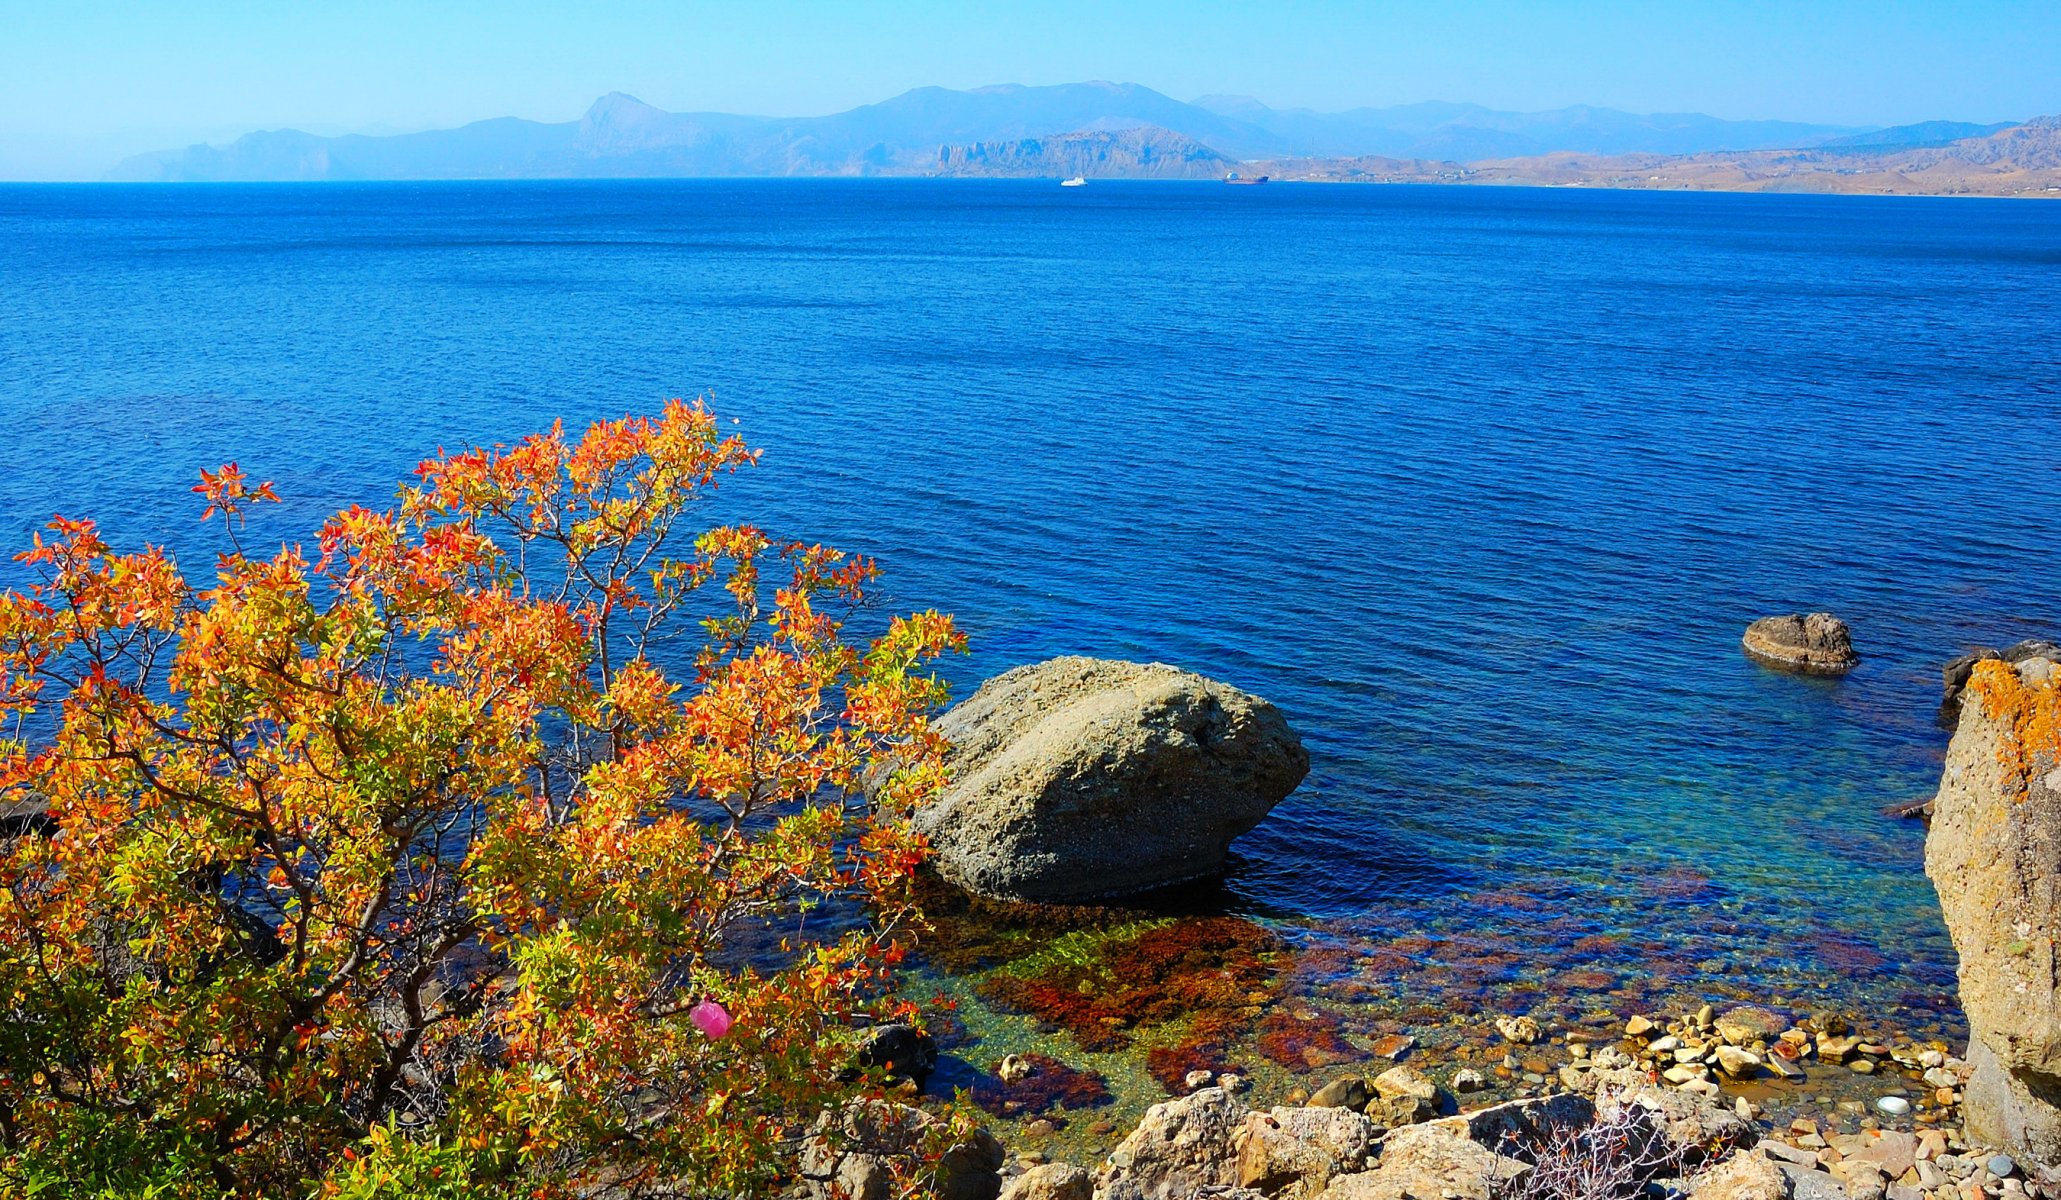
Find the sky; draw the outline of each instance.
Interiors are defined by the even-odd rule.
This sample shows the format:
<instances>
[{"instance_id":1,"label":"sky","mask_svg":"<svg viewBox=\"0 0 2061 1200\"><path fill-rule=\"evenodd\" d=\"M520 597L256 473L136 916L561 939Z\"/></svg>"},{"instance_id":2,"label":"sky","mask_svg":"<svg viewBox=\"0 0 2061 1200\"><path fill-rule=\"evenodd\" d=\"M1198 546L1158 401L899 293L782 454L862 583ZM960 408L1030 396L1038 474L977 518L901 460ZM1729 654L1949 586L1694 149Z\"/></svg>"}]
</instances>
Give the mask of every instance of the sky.
<instances>
[{"instance_id":1,"label":"sky","mask_svg":"<svg viewBox=\"0 0 2061 1200\"><path fill-rule=\"evenodd\" d=\"M411 131L506 115L572 121L600 94L623 90L663 109L796 116L835 112L925 85L1046 84L1098 79L1141 83L1183 100L1212 92L1250 95L1276 107L1348 108L1444 99L1526 111L1576 105L1875 126L1934 119L1999 122L2061 111L2061 0L1920 3L1903 0L1645 0L1639 3L1538 0L1265 0L1044 0L1034 3L946 0L651 2L328 0L324 3L0 0L0 178L92 177L126 154L232 138L254 129L293 127L319 133Z\"/></svg>"}]
</instances>

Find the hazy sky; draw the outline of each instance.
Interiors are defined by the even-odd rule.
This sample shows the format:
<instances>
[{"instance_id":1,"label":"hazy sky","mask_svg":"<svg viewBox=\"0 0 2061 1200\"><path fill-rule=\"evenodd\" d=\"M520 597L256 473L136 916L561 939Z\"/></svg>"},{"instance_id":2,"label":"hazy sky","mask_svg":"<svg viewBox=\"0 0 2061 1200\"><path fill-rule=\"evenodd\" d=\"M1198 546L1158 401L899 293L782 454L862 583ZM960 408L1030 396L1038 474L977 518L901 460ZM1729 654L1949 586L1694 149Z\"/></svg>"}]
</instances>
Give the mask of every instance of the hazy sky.
<instances>
[{"instance_id":1,"label":"hazy sky","mask_svg":"<svg viewBox=\"0 0 2061 1200\"><path fill-rule=\"evenodd\" d=\"M1471 0L1348 3L1341 0L1101 0L1003 4L974 0L643 2L359 0L110 4L89 0L0 0L0 176L74 160L89 175L124 154L288 125L323 133L433 128L501 114L570 121L601 93L624 90L662 108L805 116L836 111L925 84L1054 83L1098 78L1142 83L1186 100L1211 91L1250 94L1274 105L1330 109L1442 99L1529 111L1585 102L1637 111L1698 111L1722 116L1883 125L1936 118L1995 122L2061 110L2061 0L1920 3L1901 0L1647 0L1637 3Z\"/></svg>"}]
</instances>

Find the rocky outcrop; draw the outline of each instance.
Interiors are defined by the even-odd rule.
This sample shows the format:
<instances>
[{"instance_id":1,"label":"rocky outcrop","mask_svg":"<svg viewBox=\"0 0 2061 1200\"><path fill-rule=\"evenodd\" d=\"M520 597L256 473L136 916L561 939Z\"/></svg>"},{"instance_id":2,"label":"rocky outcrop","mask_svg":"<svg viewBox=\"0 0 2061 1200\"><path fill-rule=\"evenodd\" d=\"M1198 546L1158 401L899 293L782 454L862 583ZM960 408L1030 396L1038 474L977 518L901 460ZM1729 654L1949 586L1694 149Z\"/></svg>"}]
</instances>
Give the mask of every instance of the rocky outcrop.
<instances>
[{"instance_id":1,"label":"rocky outcrop","mask_svg":"<svg viewBox=\"0 0 2061 1200\"><path fill-rule=\"evenodd\" d=\"M1846 623L1828 612L1763 617L1752 623L1745 632L1741 642L1748 656L1758 662L1778 669L1807 674L1839 674L1851 669L1858 661Z\"/></svg>"},{"instance_id":2,"label":"rocky outcrop","mask_svg":"<svg viewBox=\"0 0 2061 1200\"><path fill-rule=\"evenodd\" d=\"M1942 665L1942 697L1939 713L1940 725L1951 730L1959 723L1960 697L1966 687L1977 664L1986 661L2000 661L2015 665L2033 658L2045 658L2061 661L2061 647L2052 642L2040 639L2026 639L2006 649L1976 648L1951 660Z\"/></svg>"},{"instance_id":3,"label":"rocky outcrop","mask_svg":"<svg viewBox=\"0 0 2061 1200\"><path fill-rule=\"evenodd\" d=\"M1258 697L1171 666L1066 657L1012 670L990 681L939 719L936 727L952 744L953 781L943 796L919 810L915 824L933 843L939 872L972 892L1005 899L1066 904L1129 894L1216 874L1231 842L1256 824L1308 774L1309 756L1279 710Z\"/></svg>"},{"instance_id":4,"label":"rocky outcrop","mask_svg":"<svg viewBox=\"0 0 2061 1200\"><path fill-rule=\"evenodd\" d=\"M1926 871L1934 883L1959 959L1960 999L1972 1030L1964 1111L1969 1137L2044 1161L2061 1161L2061 890L2061 707L2054 659L2034 656L2014 665L1994 660L1974 663L1948 753L1926 843Z\"/></svg>"}]
</instances>

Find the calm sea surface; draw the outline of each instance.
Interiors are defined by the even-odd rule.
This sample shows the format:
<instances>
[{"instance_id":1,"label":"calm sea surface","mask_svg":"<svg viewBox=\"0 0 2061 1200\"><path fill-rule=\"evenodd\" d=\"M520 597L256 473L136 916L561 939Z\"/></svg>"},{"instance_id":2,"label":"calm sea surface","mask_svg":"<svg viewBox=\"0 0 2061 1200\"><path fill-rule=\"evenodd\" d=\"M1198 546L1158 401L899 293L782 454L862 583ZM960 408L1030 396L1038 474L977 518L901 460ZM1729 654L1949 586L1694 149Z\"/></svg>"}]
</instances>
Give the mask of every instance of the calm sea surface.
<instances>
[{"instance_id":1,"label":"calm sea surface","mask_svg":"<svg viewBox=\"0 0 2061 1200\"><path fill-rule=\"evenodd\" d=\"M97 514L120 536L194 547L193 472L234 458L290 497L261 530L288 538L348 501L379 502L425 452L633 410L706 389L767 454L719 513L879 554L898 604L958 613L976 651L949 668L960 685L1062 651L1165 661L1224 678L1277 701L1313 751L1310 780L1240 847L1227 901L1315 946L1403 948L1412 967L1375 982L1404 999L1464 991L1493 1004L1613 1005L1649 985L1712 995L1832 996L1953 1025L1953 956L1921 868L1922 830L1878 809L1931 791L1945 738L1933 724L1938 662L1969 646L2061 631L2061 204L1395 187L756 181L639 183L0 188L0 532L17 545L57 509ZM1827 607L1850 619L1865 663L1838 682L1774 675L1740 656L1738 634L1758 614Z\"/></svg>"}]
</instances>

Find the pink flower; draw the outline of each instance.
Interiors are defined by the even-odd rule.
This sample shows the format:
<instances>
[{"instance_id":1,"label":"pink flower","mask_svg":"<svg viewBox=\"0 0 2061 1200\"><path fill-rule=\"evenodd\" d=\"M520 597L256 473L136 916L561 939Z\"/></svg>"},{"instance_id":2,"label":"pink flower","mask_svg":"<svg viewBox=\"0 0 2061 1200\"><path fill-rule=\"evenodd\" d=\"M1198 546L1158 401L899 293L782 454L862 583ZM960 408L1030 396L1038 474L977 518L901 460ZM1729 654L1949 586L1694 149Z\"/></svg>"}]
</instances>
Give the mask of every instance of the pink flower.
<instances>
[{"instance_id":1,"label":"pink flower","mask_svg":"<svg viewBox=\"0 0 2061 1200\"><path fill-rule=\"evenodd\" d=\"M711 1039L720 1039L729 1032L733 1024L733 1018L721 1004L711 999L704 999L690 1009L688 1015L694 1026Z\"/></svg>"}]
</instances>

